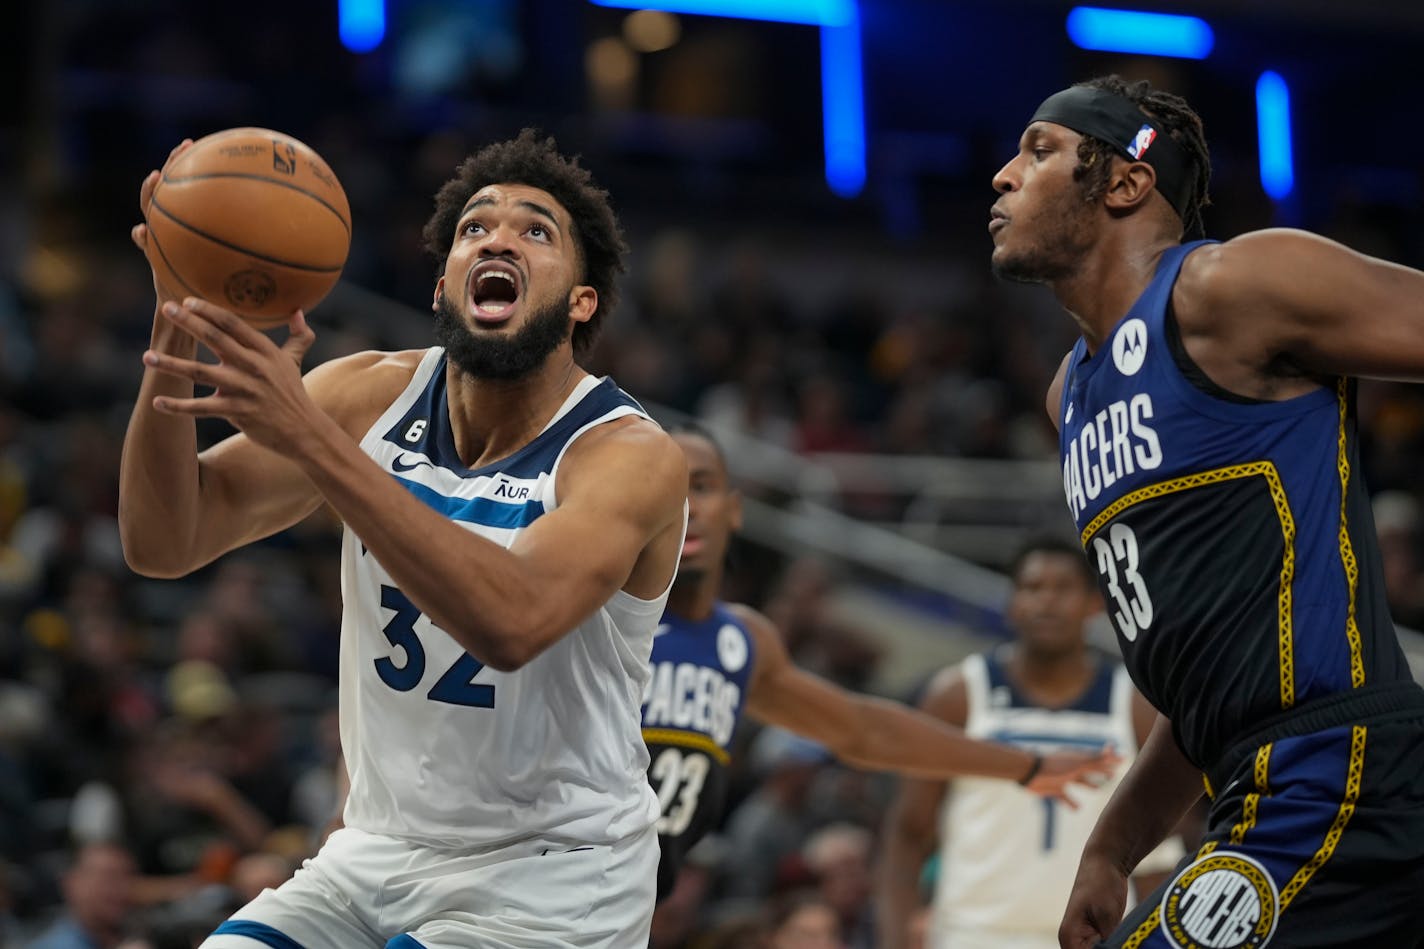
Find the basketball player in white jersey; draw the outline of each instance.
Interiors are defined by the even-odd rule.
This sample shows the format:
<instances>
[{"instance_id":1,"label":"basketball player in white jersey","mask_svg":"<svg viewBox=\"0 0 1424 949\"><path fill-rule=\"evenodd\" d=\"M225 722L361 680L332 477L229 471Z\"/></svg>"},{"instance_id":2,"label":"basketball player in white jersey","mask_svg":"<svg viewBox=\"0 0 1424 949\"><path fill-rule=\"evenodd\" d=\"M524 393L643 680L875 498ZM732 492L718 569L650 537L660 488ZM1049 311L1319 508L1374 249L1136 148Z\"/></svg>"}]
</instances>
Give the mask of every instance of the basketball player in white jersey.
<instances>
[{"instance_id":1,"label":"basketball player in white jersey","mask_svg":"<svg viewBox=\"0 0 1424 949\"><path fill-rule=\"evenodd\" d=\"M940 949L1056 949L1058 928L1085 842L1101 810L1150 728L1156 714L1134 689L1122 664L1088 648L1084 624L1102 608L1095 582L1080 548L1047 538L1029 544L1015 560L1008 614L1017 641L943 671L931 684L920 706L977 738L993 739L1041 752L1115 745L1124 757L1113 777L1097 789L1071 788L1073 807L1028 793L1009 783L958 777L951 782L906 779L888 816L877 880L878 944L886 949L907 947L908 925L918 905L921 868L939 840L939 856L927 948ZM1180 840L1172 836L1138 868L1138 892L1148 892L1184 853Z\"/></svg>"},{"instance_id":2,"label":"basketball player in white jersey","mask_svg":"<svg viewBox=\"0 0 1424 949\"><path fill-rule=\"evenodd\" d=\"M282 347L213 302L180 297L162 284L147 366L124 447L120 515L126 558L137 571L155 577L182 576L234 548L288 528L327 502L345 522L340 713L342 742L351 784L342 827L291 880L241 909L203 944L206 949L466 949L470 947L628 947L646 944L659 854L639 715L653 633L672 581L684 531L687 473L681 450L612 381L592 378L576 364L610 306L625 247L606 197L583 169L528 132L467 159L437 196L425 243L440 263L434 294L437 347L422 351L356 354L299 374L314 335L298 312ZM224 417L241 432L202 453L195 452L195 417ZM218 366L195 360L198 343L217 355ZM141 189L146 207L157 173ZM141 224L134 240L151 253ZM216 391L195 397L194 383Z\"/></svg>"}]
</instances>

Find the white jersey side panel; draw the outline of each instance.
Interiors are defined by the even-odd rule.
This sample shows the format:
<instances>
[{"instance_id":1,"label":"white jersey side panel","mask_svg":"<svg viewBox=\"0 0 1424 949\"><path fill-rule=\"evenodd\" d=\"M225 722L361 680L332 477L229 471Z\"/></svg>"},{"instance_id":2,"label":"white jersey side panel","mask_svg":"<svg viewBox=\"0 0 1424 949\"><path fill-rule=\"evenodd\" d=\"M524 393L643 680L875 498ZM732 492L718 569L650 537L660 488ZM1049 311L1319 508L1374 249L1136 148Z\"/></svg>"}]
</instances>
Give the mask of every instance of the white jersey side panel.
<instances>
[{"instance_id":1,"label":"white jersey side panel","mask_svg":"<svg viewBox=\"0 0 1424 949\"><path fill-rule=\"evenodd\" d=\"M1000 741L1040 753L1074 749L1092 750L1111 742L1125 759L1110 781L1098 789L1075 787L1068 792L1081 806L1076 810L1040 797L1007 781L962 777L949 782L940 817L941 850L932 921L936 946L954 944L953 932L1056 935L1082 850L1099 814L1137 751L1132 717L1130 680L1120 663L1100 676L1098 702L1086 701L1071 710L1052 710L1017 702L1009 685L995 682L985 655L967 657L961 666L967 690L969 708L965 731L972 737Z\"/></svg>"},{"instance_id":2,"label":"white jersey side panel","mask_svg":"<svg viewBox=\"0 0 1424 949\"><path fill-rule=\"evenodd\" d=\"M648 678L652 635L667 596L646 602L621 592L524 668L506 674L483 666L409 601L349 527L342 542L343 613L340 686L341 737L352 785L344 816L347 826L442 848L474 849L537 835L585 843L611 843L644 830L657 819L657 803L646 779L647 756L640 729L640 700ZM589 427L643 411L609 380L584 379L537 439L509 458L480 470L465 469L455 454L444 394L445 360L437 347L424 356L409 386L361 441L361 448L407 490L470 531L508 548L529 524L555 507L556 467L567 447Z\"/></svg>"}]
</instances>

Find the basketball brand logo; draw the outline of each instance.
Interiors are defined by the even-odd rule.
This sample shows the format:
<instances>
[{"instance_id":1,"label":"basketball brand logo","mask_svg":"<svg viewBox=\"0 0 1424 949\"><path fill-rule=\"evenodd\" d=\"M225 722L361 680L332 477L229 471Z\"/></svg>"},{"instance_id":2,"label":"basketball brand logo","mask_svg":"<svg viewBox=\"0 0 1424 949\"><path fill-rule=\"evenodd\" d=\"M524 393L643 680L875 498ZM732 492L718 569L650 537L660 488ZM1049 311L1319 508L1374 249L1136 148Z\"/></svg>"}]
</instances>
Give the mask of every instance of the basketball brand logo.
<instances>
[{"instance_id":1,"label":"basketball brand logo","mask_svg":"<svg viewBox=\"0 0 1424 949\"><path fill-rule=\"evenodd\" d=\"M1140 160L1155 139L1157 132L1149 125L1144 124L1137 133L1133 142L1128 145L1126 151L1135 159Z\"/></svg>"},{"instance_id":2,"label":"basketball brand logo","mask_svg":"<svg viewBox=\"0 0 1424 949\"><path fill-rule=\"evenodd\" d=\"M276 139L272 139L273 170L290 175L296 174L296 149L291 143Z\"/></svg>"},{"instance_id":3,"label":"basketball brand logo","mask_svg":"<svg viewBox=\"0 0 1424 949\"><path fill-rule=\"evenodd\" d=\"M1274 880L1258 862L1242 853L1215 852L1199 859L1182 871L1168 888L1160 907L1161 925L1171 944L1179 949L1256 949L1269 943L1277 924L1279 896Z\"/></svg>"},{"instance_id":4,"label":"basketball brand logo","mask_svg":"<svg viewBox=\"0 0 1424 949\"><path fill-rule=\"evenodd\" d=\"M1118 330L1114 337L1112 346L1113 360L1116 367L1123 375L1130 376L1136 374L1141 368L1145 360L1147 345L1147 331L1145 323L1140 319L1134 318L1125 322Z\"/></svg>"},{"instance_id":5,"label":"basketball brand logo","mask_svg":"<svg viewBox=\"0 0 1424 949\"><path fill-rule=\"evenodd\" d=\"M276 284L271 275L259 270L249 269L232 273L224 283L224 292L228 301L237 308L255 308L264 305L276 290Z\"/></svg>"}]
</instances>

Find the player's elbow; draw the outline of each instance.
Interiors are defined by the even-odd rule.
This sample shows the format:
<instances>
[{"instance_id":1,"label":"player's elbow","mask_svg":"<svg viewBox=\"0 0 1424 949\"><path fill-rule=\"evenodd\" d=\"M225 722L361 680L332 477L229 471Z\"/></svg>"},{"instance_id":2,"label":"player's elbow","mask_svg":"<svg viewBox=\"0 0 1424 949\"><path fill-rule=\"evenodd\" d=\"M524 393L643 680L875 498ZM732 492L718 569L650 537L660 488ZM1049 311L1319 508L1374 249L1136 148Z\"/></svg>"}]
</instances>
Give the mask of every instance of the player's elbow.
<instances>
[{"instance_id":1,"label":"player's elbow","mask_svg":"<svg viewBox=\"0 0 1424 949\"><path fill-rule=\"evenodd\" d=\"M129 569L142 576L153 579L178 579L190 573L197 567L181 556L174 545L162 542L142 541L131 531L125 531L121 526L120 537L124 560Z\"/></svg>"}]
</instances>

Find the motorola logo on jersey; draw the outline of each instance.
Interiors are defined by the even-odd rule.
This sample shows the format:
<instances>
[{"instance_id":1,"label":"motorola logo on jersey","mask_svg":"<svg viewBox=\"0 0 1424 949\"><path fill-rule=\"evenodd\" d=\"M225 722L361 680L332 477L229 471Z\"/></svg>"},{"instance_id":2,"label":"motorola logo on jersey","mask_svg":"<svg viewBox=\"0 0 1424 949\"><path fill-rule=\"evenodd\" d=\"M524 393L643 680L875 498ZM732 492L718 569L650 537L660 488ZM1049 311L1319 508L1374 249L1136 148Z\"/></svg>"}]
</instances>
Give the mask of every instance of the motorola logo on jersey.
<instances>
[{"instance_id":1,"label":"motorola logo on jersey","mask_svg":"<svg viewBox=\"0 0 1424 949\"><path fill-rule=\"evenodd\" d=\"M723 625L718 631L717 644L718 655L724 669L731 673L739 672L746 664L749 654L746 636L736 625L728 623Z\"/></svg>"},{"instance_id":2,"label":"motorola logo on jersey","mask_svg":"<svg viewBox=\"0 0 1424 949\"><path fill-rule=\"evenodd\" d=\"M1167 889L1160 907L1161 926L1172 945L1180 949L1254 949L1267 945L1277 926L1279 894L1274 881L1262 865L1246 855L1232 852L1214 852L1199 859L1182 871Z\"/></svg>"},{"instance_id":3,"label":"motorola logo on jersey","mask_svg":"<svg viewBox=\"0 0 1424 949\"><path fill-rule=\"evenodd\" d=\"M1145 360L1147 349L1147 329L1143 320L1135 318L1123 322L1113 337L1112 352L1114 364L1120 373L1127 376L1135 375L1141 368Z\"/></svg>"},{"instance_id":4,"label":"motorola logo on jersey","mask_svg":"<svg viewBox=\"0 0 1424 949\"><path fill-rule=\"evenodd\" d=\"M1063 464L1063 479L1065 494L1072 514L1076 519L1091 501L1095 499L1118 480L1139 470L1154 470L1164 462L1161 442L1151 423L1154 416L1152 397L1146 393L1139 393L1130 399L1112 402L1090 419L1084 419L1083 426L1070 443Z\"/></svg>"},{"instance_id":5,"label":"motorola logo on jersey","mask_svg":"<svg viewBox=\"0 0 1424 949\"><path fill-rule=\"evenodd\" d=\"M642 724L644 728L676 728L701 732L725 747L732 737L741 696L739 685L725 677L720 669L687 662L660 662L655 665L643 698L644 711Z\"/></svg>"}]
</instances>

